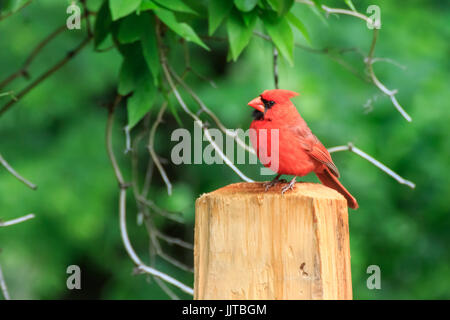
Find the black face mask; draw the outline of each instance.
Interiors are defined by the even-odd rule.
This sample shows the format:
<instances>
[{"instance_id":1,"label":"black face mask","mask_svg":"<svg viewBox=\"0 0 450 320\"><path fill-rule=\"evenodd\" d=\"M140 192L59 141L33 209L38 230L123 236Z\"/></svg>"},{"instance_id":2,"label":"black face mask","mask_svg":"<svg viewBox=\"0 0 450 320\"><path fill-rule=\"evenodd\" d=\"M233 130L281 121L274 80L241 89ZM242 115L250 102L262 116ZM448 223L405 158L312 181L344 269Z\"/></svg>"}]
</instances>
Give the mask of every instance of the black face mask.
<instances>
[{"instance_id":1,"label":"black face mask","mask_svg":"<svg viewBox=\"0 0 450 320\"><path fill-rule=\"evenodd\" d=\"M252 113L252 116L254 120L263 120L264 118L264 113L260 111L255 109Z\"/></svg>"}]
</instances>

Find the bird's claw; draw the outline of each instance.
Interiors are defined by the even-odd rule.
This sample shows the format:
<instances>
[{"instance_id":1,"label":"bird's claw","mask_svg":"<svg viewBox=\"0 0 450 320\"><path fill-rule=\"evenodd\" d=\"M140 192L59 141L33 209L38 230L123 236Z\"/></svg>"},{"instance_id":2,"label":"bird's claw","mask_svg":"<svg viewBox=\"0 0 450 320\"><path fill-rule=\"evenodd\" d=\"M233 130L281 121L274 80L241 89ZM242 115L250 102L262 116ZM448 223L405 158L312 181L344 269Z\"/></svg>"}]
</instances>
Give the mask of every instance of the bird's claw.
<instances>
[{"instance_id":1,"label":"bird's claw","mask_svg":"<svg viewBox=\"0 0 450 320\"><path fill-rule=\"evenodd\" d=\"M284 179L275 179L269 182L266 182L262 185L265 187L265 191L267 191L274 186L280 183L284 183L288 182Z\"/></svg>"},{"instance_id":2,"label":"bird's claw","mask_svg":"<svg viewBox=\"0 0 450 320\"><path fill-rule=\"evenodd\" d=\"M295 178L291 181L290 181L288 185L283 187L282 190L282 196L286 191L290 190L293 190L296 182Z\"/></svg>"}]
</instances>

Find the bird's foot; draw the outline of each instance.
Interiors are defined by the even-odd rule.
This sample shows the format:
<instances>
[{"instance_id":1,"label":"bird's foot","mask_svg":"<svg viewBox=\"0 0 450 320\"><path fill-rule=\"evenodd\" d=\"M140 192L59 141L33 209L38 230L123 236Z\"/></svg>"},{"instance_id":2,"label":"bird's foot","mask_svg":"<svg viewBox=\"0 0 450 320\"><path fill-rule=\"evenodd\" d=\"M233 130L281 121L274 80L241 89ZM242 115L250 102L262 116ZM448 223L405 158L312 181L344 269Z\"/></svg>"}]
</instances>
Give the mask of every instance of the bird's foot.
<instances>
[{"instance_id":1,"label":"bird's foot","mask_svg":"<svg viewBox=\"0 0 450 320\"><path fill-rule=\"evenodd\" d=\"M278 178L279 176L276 177L276 178L269 182L266 182L262 185L265 187L265 191L267 191L274 186L280 183L284 183L288 182L284 179L280 179Z\"/></svg>"},{"instance_id":2,"label":"bird's foot","mask_svg":"<svg viewBox=\"0 0 450 320\"><path fill-rule=\"evenodd\" d=\"M296 177L294 177L289 183L288 185L283 187L282 190L282 196L286 191L290 190L293 190L296 182Z\"/></svg>"}]
</instances>

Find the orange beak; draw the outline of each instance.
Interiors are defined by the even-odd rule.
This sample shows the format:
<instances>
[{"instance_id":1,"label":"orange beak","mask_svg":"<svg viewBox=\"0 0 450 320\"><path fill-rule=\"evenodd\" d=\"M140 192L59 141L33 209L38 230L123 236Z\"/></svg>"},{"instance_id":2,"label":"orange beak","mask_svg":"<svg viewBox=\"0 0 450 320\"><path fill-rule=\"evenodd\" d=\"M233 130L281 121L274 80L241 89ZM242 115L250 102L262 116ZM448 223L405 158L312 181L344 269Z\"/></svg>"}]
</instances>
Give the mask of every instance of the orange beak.
<instances>
[{"instance_id":1,"label":"orange beak","mask_svg":"<svg viewBox=\"0 0 450 320\"><path fill-rule=\"evenodd\" d=\"M258 95L258 97L252 100L248 103L248 105L254 108L259 111L264 113L265 111L264 104L260 97Z\"/></svg>"}]
</instances>

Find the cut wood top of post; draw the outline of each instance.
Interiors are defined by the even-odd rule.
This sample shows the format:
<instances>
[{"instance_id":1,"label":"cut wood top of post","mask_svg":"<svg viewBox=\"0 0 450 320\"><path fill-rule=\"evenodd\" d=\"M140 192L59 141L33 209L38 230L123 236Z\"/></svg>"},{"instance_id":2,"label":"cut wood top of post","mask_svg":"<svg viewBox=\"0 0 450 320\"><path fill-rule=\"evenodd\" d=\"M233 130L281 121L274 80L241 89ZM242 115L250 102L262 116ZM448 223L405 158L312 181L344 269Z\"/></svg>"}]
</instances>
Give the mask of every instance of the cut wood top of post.
<instances>
[{"instance_id":1,"label":"cut wood top of post","mask_svg":"<svg viewBox=\"0 0 450 320\"><path fill-rule=\"evenodd\" d=\"M346 202L345 198L340 193L335 190L318 183L298 182L295 185L294 189L288 191L283 194L281 192L282 187L286 185L285 183L281 183L273 187L266 191L263 182L250 183L242 182L228 185L209 193L203 195L196 200L201 201L203 197L230 195L235 194L241 196L247 195L252 196L259 194L266 196L283 197L296 197L301 196L316 199L320 199L341 200Z\"/></svg>"},{"instance_id":2,"label":"cut wood top of post","mask_svg":"<svg viewBox=\"0 0 450 320\"><path fill-rule=\"evenodd\" d=\"M281 183L266 191L263 182L256 183L235 183L201 196L196 202L194 253L195 266L194 299L231 299L235 300L262 299L352 299L347 201L340 193L321 184L309 183L296 183L294 189L281 194L281 189L287 183Z\"/></svg>"}]
</instances>

